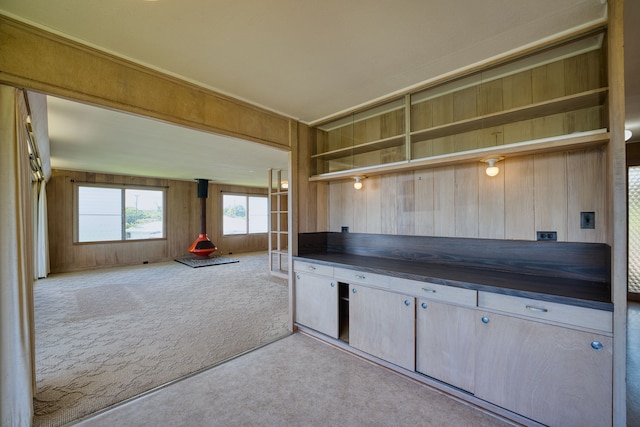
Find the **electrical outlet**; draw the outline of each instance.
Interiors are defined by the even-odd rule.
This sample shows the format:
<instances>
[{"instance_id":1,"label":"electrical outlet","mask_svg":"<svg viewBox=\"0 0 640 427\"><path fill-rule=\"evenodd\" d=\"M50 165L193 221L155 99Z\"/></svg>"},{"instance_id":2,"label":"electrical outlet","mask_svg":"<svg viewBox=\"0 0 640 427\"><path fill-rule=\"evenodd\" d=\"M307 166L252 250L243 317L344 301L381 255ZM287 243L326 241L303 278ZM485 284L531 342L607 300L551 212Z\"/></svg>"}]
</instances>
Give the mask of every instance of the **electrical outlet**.
<instances>
[{"instance_id":1,"label":"electrical outlet","mask_svg":"<svg viewBox=\"0 0 640 427\"><path fill-rule=\"evenodd\" d=\"M537 240L540 241L557 241L557 232L555 231L537 231Z\"/></svg>"},{"instance_id":2,"label":"electrical outlet","mask_svg":"<svg viewBox=\"0 0 640 427\"><path fill-rule=\"evenodd\" d=\"M349 227L347 226L342 226L341 228L341 232L344 233L349 233Z\"/></svg>"},{"instance_id":3,"label":"electrical outlet","mask_svg":"<svg viewBox=\"0 0 640 427\"><path fill-rule=\"evenodd\" d=\"M595 227L595 212L581 212L580 215L580 228L583 229L594 229Z\"/></svg>"}]
</instances>

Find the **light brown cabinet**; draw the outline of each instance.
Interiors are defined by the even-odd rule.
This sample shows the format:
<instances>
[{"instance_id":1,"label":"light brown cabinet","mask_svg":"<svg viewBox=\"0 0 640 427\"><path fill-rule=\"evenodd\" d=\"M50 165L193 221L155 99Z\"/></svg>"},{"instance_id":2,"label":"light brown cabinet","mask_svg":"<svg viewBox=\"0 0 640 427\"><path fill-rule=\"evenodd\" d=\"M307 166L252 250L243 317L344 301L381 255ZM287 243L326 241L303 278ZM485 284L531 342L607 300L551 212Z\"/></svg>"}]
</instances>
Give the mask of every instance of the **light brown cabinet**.
<instances>
[{"instance_id":1,"label":"light brown cabinet","mask_svg":"<svg viewBox=\"0 0 640 427\"><path fill-rule=\"evenodd\" d=\"M473 393L474 388L475 350L475 309L443 303L425 299L418 299L416 309L416 371L437 379L461 389Z\"/></svg>"},{"instance_id":2,"label":"light brown cabinet","mask_svg":"<svg viewBox=\"0 0 640 427\"><path fill-rule=\"evenodd\" d=\"M541 423L552 426L610 426L612 422L612 313L607 311L411 280L296 260L294 264L296 297L296 323L341 341L356 349L409 371L414 371L467 392L475 397Z\"/></svg>"},{"instance_id":3,"label":"light brown cabinet","mask_svg":"<svg viewBox=\"0 0 640 427\"><path fill-rule=\"evenodd\" d=\"M359 285L349 285L349 342L350 346L385 360L406 369L413 371L415 367L415 298L404 295Z\"/></svg>"},{"instance_id":4,"label":"light brown cabinet","mask_svg":"<svg viewBox=\"0 0 640 427\"><path fill-rule=\"evenodd\" d=\"M612 339L607 336L479 310L476 315L475 396L537 421L552 426L607 426L612 424Z\"/></svg>"},{"instance_id":5,"label":"light brown cabinet","mask_svg":"<svg viewBox=\"0 0 640 427\"><path fill-rule=\"evenodd\" d=\"M330 277L300 272L295 272L295 295L296 305L295 316L296 322L303 325L334 338L338 338L338 287L336 282Z\"/></svg>"}]
</instances>

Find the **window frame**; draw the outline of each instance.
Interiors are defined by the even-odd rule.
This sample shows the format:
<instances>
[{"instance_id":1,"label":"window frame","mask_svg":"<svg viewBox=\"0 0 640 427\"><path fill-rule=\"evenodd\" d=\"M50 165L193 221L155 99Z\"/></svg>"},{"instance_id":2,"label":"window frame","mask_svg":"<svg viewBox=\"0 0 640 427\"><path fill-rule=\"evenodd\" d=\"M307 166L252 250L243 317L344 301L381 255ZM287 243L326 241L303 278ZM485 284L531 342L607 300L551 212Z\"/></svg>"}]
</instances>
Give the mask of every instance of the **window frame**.
<instances>
[{"instance_id":1,"label":"window frame","mask_svg":"<svg viewBox=\"0 0 640 427\"><path fill-rule=\"evenodd\" d=\"M222 192L220 203L221 221L220 228L222 237L242 236L259 235L267 235L269 231L269 202L267 194L261 194L237 192ZM242 197L246 198L245 199L246 208L245 233L232 233L228 234L225 232L224 221L225 216L224 212L225 206L225 196ZM249 205L249 198L256 198L265 199L266 203L265 218L266 216L266 226L265 231L257 232L250 232L250 217L251 217Z\"/></svg>"},{"instance_id":2,"label":"window frame","mask_svg":"<svg viewBox=\"0 0 640 427\"><path fill-rule=\"evenodd\" d=\"M82 182L74 182L73 197L74 197L73 212L73 244L83 245L88 244L100 244L157 241L167 240L167 187L127 184L94 183ZM118 189L121 193L121 226L120 239L108 240L102 240L80 241L80 187L89 187L109 189ZM158 191L162 193L162 237L154 237L139 239L126 239L126 190Z\"/></svg>"}]
</instances>

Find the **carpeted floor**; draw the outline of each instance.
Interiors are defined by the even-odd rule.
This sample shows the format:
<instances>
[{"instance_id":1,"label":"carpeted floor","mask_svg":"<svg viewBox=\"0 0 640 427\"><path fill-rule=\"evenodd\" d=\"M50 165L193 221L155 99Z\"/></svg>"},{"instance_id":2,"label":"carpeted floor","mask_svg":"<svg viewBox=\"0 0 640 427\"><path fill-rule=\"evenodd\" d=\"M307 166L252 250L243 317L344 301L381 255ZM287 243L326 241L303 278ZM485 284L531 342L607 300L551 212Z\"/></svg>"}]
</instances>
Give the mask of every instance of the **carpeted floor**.
<instances>
[{"instance_id":1,"label":"carpeted floor","mask_svg":"<svg viewBox=\"0 0 640 427\"><path fill-rule=\"evenodd\" d=\"M513 425L407 378L302 334L297 333L245 355L80 422L77 427L101 427L124 426L131 427L164 426L204 427L213 426L347 426L351 427L434 426L506 427Z\"/></svg>"},{"instance_id":2,"label":"carpeted floor","mask_svg":"<svg viewBox=\"0 0 640 427\"><path fill-rule=\"evenodd\" d=\"M288 293L286 281L268 275L268 255L254 253L234 255L241 262L200 268L188 268L173 261L163 263L54 275L37 282L35 290L36 342L36 376L37 384L34 426L58 426L117 403L173 380L288 334Z\"/></svg>"}]
</instances>

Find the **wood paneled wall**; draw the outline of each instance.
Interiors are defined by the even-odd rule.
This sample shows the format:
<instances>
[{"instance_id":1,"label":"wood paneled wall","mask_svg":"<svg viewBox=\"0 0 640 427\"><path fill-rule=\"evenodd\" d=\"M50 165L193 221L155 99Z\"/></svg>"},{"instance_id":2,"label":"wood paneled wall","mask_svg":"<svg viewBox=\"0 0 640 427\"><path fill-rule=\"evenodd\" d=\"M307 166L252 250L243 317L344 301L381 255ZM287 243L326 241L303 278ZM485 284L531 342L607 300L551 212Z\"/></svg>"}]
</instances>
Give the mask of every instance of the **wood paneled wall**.
<instances>
[{"instance_id":1,"label":"wood paneled wall","mask_svg":"<svg viewBox=\"0 0 640 427\"><path fill-rule=\"evenodd\" d=\"M536 240L536 231L557 231L558 241L606 243L608 224L606 202L606 158L604 148L595 148L587 150L563 152L509 158L498 163L501 172L495 177L488 177L485 173L486 164L479 162L371 177L364 180L363 190L353 189L353 181L335 181L328 183L327 205L328 229L319 231L340 231L342 226L349 226L351 232L385 234L503 239ZM580 229L580 212L595 212L596 229Z\"/></svg>"},{"instance_id":2,"label":"wood paneled wall","mask_svg":"<svg viewBox=\"0 0 640 427\"><path fill-rule=\"evenodd\" d=\"M62 170L54 170L51 180L47 183L48 217L50 249L51 272L56 273L88 269L140 264L146 261L151 262L165 261L188 255L187 249L200 232L200 202L197 196L197 182L127 176L122 176ZM123 184L166 187L166 238L158 240L102 243L74 243L73 238L75 193L73 181L110 184ZM235 186L225 186L209 183L209 196L207 200L207 231L210 238L218 246L218 253L225 254L267 250L268 243L267 234L232 236L222 236L221 198L223 192L266 194L266 189Z\"/></svg>"}]
</instances>

